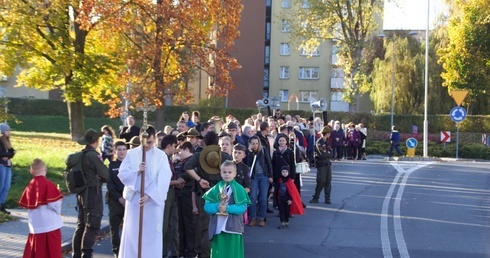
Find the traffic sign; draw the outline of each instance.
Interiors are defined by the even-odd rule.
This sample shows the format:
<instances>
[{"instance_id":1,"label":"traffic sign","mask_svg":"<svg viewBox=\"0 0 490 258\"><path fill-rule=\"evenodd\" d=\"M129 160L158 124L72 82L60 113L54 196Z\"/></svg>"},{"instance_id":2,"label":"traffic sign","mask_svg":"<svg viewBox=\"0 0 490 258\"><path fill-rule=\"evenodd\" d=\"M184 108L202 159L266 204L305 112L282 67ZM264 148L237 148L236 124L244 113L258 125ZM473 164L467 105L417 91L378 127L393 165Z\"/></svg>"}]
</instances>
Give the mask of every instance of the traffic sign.
<instances>
[{"instance_id":1,"label":"traffic sign","mask_svg":"<svg viewBox=\"0 0 490 258\"><path fill-rule=\"evenodd\" d=\"M462 107L457 106L457 107L452 108L452 109L450 112L450 117L453 121L457 123L461 122L465 119L467 114L466 110Z\"/></svg>"},{"instance_id":2,"label":"traffic sign","mask_svg":"<svg viewBox=\"0 0 490 258\"><path fill-rule=\"evenodd\" d=\"M482 134L482 143L483 145L487 145L487 135L486 134Z\"/></svg>"},{"instance_id":3,"label":"traffic sign","mask_svg":"<svg viewBox=\"0 0 490 258\"><path fill-rule=\"evenodd\" d=\"M441 131L441 142L445 143L446 142L451 142L451 132L449 131Z\"/></svg>"},{"instance_id":4,"label":"traffic sign","mask_svg":"<svg viewBox=\"0 0 490 258\"><path fill-rule=\"evenodd\" d=\"M411 149L415 149L417 147L418 143L416 139L414 138L409 138L406 140L406 144L407 148Z\"/></svg>"},{"instance_id":5,"label":"traffic sign","mask_svg":"<svg viewBox=\"0 0 490 258\"><path fill-rule=\"evenodd\" d=\"M460 106L463 101L467 96L468 94L468 90L454 90L450 92L450 94L453 98L458 106Z\"/></svg>"}]
</instances>

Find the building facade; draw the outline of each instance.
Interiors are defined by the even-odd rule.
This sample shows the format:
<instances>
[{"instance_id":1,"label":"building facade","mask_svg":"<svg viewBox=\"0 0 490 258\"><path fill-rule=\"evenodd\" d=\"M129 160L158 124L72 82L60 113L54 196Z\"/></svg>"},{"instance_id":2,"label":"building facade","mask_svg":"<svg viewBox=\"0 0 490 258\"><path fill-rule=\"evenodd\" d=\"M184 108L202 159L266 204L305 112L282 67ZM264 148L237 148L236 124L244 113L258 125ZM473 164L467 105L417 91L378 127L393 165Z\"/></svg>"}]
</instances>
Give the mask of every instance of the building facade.
<instances>
[{"instance_id":1,"label":"building facade","mask_svg":"<svg viewBox=\"0 0 490 258\"><path fill-rule=\"evenodd\" d=\"M280 100L280 109L305 110L310 110L310 103L320 100L322 98L326 100L328 111L349 111L349 104L342 101L342 96L344 87L343 82L343 74L342 69L337 66L336 46L334 40L327 40L321 43L317 49L312 52L307 52L292 43L290 25L287 21L289 17L284 17L284 9L292 8L292 0L272 0L272 16L270 58L269 91L269 98L276 97Z\"/></svg>"}]
</instances>

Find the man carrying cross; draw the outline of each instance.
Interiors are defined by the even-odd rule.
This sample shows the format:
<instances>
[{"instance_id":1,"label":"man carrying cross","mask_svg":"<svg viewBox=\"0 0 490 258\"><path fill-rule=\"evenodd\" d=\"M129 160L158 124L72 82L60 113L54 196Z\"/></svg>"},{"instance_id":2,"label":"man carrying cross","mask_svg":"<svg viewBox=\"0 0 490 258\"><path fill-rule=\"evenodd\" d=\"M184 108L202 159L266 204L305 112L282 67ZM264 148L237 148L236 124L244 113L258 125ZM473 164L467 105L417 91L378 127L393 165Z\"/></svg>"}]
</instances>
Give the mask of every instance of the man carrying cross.
<instances>
[{"instance_id":1,"label":"man carrying cross","mask_svg":"<svg viewBox=\"0 0 490 258\"><path fill-rule=\"evenodd\" d=\"M144 124L142 128L140 136L142 144L139 147L129 150L120 167L118 176L124 185L123 197L126 201L125 208L123 228L119 253L119 258L152 257L162 257L163 250L162 243L163 213L172 174L167 156L163 151L155 147L156 133L154 128L146 125L146 116L147 112L155 108L147 108L147 101L144 101Z\"/></svg>"}]
</instances>

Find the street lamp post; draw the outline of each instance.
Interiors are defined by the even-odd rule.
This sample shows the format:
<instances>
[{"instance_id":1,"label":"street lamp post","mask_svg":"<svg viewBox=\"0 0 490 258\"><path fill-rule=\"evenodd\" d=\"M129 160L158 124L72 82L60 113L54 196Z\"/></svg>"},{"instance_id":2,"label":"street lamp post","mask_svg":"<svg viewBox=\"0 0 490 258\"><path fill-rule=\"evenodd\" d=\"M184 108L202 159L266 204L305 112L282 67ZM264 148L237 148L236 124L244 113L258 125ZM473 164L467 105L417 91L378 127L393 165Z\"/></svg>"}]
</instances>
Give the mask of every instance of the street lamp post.
<instances>
[{"instance_id":1,"label":"street lamp post","mask_svg":"<svg viewBox=\"0 0 490 258\"><path fill-rule=\"evenodd\" d=\"M429 81L428 76L429 69L428 65L429 57L428 51L429 45L429 24L430 4L430 0L428 0L427 3L427 14L426 33L425 56L425 73L424 106L424 118L423 141L423 157L428 157L428 79Z\"/></svg>"},{"instance_id":2,"label":"street lamp post","mask_svg":"<svg viewBox=\"0 0 490 258\"><path fill-rule=\"evenodd\" d=\"M390 127L390 131L393 126L394 122L394 109L395 81L395 48L396 50L395 43L395 35L391 36L393 37L388 37L384 34L379 34L378 37L382 38L386 38L390 41L392 42L392 56L391 60L392 66L392 79L391 100L391 106ZM408 37L417 34L417 32L410 32L406 35L401 37L402 38Z\"/></svg>"}]
</instances>

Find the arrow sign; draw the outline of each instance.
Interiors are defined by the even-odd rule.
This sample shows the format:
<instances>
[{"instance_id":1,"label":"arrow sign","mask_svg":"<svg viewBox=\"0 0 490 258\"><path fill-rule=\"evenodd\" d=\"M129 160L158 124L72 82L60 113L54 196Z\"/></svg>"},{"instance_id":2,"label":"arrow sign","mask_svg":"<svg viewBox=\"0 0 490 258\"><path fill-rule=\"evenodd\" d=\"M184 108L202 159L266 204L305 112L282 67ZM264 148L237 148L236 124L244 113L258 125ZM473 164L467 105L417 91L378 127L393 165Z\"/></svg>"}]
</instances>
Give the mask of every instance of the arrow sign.
<instances>
[{"instance_id":1,"label":"arrow sign","mask_svg":"<svg viewBox=\"0 0 490 258\"><path fill-rule=\"evenodd\" d=\"M451 142L451 132L449 131L441 131L441 142L445 143L446 142Z\"/></svg>"},{"instance_id":2,"label":"arrow sign","mask_svg":"<svg viewBox=\"0 0 490 258\"><path fill-rule=\"evenodd\" d=\"M406 140L406 144L407 148L412 149L416 148L418 144L417 140L414 138L409 138Z\"/></svg>"},{"instance_id":3,"label":"arrow sign","mask_svg":"<svg viewBox=\"0 0 490 258\"><path fill-rule=\"evenodd\" d=\"M458 107L454 107L450 112L450 117L452 120L453 121L457 123L461 122L465 119L467 114L465 109L462 107L456 106Z\"/></svg>"}]
</instances>

